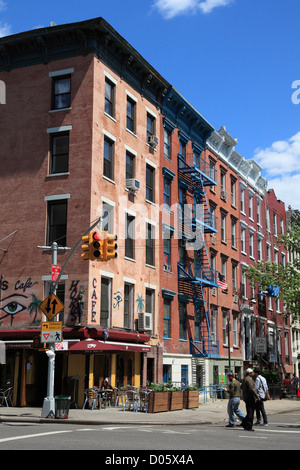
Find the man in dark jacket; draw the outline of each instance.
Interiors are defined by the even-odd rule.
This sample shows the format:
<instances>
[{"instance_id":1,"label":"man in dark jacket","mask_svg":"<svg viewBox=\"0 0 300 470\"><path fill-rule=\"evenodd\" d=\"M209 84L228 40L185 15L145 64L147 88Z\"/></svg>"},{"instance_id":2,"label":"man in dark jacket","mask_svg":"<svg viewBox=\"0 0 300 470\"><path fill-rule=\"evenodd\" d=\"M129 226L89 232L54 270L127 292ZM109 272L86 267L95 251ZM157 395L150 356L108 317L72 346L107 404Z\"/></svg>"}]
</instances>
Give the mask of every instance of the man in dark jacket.
<instances>
[{"instance_id":1,"label":"man in dark jacket","mask_svg":"<svg viewBox=\"0 0 300 470\"><path fill-rule=\"evenodd\" d=\"M246 431L254 431L253 427L253 422L255 406L256 401L261 399L258 395L254 380L252 378L254 375L253 369L247 369L245 378L243 379L242 386L243 399L245 402L247 412L246 416L242 421L242 425Z\"/></svg>"}]
</instances>

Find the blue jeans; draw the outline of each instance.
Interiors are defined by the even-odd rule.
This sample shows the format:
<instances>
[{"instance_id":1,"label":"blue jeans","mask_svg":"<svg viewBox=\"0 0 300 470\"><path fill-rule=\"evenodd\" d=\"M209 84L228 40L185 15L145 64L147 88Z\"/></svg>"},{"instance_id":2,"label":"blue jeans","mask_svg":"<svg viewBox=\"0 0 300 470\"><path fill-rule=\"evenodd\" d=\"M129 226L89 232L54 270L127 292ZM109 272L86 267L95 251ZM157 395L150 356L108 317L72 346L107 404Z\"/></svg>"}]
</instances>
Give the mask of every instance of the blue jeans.
<instances>
[{"instance_id":1,"label":"blue jeans","mask_svg":"<svg viewBox=\"0 0 300 470\"><path fill-rule=\"evenodd\" d=\"M235 423L234 412L241 420L246 417L245 416L239 408L240 402L240 398L236 397L229 399L228 406L229 424L234 425Z\"/></svg>"}]
</instances>

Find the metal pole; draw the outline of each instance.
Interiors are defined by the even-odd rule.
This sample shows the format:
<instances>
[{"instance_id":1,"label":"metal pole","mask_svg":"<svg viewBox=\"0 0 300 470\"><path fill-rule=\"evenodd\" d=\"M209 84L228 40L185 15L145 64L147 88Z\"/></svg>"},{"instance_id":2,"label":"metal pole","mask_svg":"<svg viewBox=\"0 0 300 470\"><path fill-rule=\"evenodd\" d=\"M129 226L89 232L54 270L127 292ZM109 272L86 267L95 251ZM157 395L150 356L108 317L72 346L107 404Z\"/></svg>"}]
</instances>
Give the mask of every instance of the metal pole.
<instances>
[{"instance_id":1,"label":"metal pole","mask_svg":"<svg viewBox=\"0 0 300 470\"><path fill-rule=\"evenodd\" d=\"M55 343L49 343L49 349L46 353L48 357L48 367L47 390L47 397L44 399L42 413L42 417L49 418L55 418L55 407L54 388L55 366ZM56 242L53 242L51 246L52 254L52 264L57 264L57 254L58 246ZM52 281L51 293L56 294L56 283Z\"/></svg>"}]
</instances>

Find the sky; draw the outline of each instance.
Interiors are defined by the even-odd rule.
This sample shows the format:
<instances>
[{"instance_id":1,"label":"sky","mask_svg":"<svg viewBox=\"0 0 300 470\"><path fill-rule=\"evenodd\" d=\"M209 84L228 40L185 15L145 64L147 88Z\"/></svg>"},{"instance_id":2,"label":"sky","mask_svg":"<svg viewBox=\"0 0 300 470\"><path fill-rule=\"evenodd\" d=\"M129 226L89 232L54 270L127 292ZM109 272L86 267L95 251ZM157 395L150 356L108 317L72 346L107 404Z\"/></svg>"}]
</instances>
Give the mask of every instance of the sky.
<instances>
[{"instance_id":1,"label":"sky","mask_svg":"<svg viewBox=\"0 0 300 470\"><path fill-rule=\"evenodd\" d=\"M262 175L268 180L268 189L274 188L277 198L294 209L300 209L300 64L299 56L300 34L299 20L300 16L300 0L294 0L84 0L0 0L0 37L49 26L52 21L58 25L102 17L125 39L217 130L224 126L232 137L238 140L235 150L247 159L254 158L262 168Z\"/></svg>"}]
</instances>

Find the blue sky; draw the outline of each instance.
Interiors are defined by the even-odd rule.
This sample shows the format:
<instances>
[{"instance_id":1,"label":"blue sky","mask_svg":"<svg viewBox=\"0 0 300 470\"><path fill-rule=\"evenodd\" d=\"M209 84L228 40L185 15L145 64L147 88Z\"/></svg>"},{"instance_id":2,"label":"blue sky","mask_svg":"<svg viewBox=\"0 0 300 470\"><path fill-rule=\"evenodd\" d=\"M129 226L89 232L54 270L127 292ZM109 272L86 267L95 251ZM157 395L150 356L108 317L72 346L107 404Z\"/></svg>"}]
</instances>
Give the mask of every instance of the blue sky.
<instances>
[{"instance_id":1,"label":"blue sky","mask_svg":"<svg viewBox=\"0 0 300 470\"><path fill-rule=\"evenodd\" d=\"M269 182L268 188L274 188L278 198L295 209L300 209L300 63L299 58L300 30L299 26L300 8L299 0L95 0L0 0L0 37L36 28L49 26L51 21L60 24L75 22L101 16L108 22L218 130L224 125L229 133L239 141L235 149L246 158L254 158L263 168L263 175Z\"/></svg>"}]
</instances>

